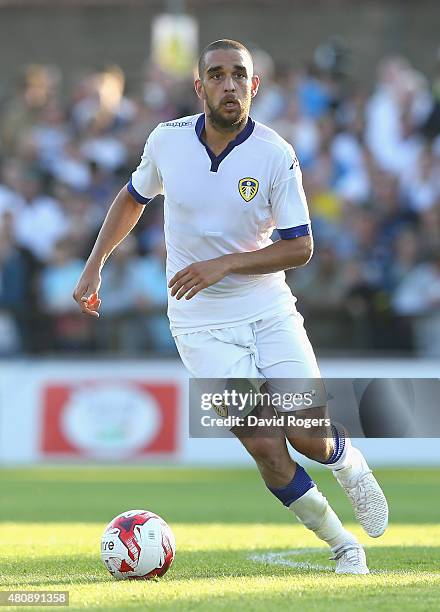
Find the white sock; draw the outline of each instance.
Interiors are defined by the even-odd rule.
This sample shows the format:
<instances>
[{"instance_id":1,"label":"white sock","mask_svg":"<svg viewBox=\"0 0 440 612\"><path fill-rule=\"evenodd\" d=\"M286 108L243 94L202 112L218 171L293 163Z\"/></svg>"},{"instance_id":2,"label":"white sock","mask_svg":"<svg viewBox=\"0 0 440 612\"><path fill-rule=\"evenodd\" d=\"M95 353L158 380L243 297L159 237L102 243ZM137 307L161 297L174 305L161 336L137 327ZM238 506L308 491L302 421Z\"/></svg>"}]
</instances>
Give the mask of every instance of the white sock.
<instances>
[{"instance_id":1,"label":"white sock","mask_svg":"<svg viewBox=\"0 0 440 612\"><path fill-rule=\"evenodd\" d=\"M314 486L303 495L289 506L296 516L298 520L315 533L318 538L324 541L329 545L333 552L346 543L357 543L356 539L351 533L344 529L339 519L336 514L330 506L327 500L317 488L318 487Z\"/></svg>"},{"instance_id":2,"label":"white sock","mask_svg":"<svg viewBox=\"0 0 440 612\"><path fill-rule=\"evenodd\" d=\"M323 465L328 469L330 469L334 472L338 471L338 478L345 478L345 471L347 478L351 479L354 476L358 475L363 468L363 456L358 449L354 448L349 437L344 435L344 448L339 458L334 463L324 463ZM344 469L344 472L340 471ZM344 433L346 433L344 429Z\"/></svg>"},{"instance_id":3,"label":"white sock","mask_svg":"<svg viewBox=\"0 0 440 612\"><path fill-rule=\"evenodd\" d=\"M360 450L354 447L350 444L344 464L337 469L333 468L333 473L339 482L342 484L350 486L354 486L362 474L367 473L369 469L364 457Z\"/></svg>"},{"instance_id":4,"label":"white sock","mask_svg":"<svg viewBox=\"0 0 440 612\"><path fill-rule=\"evenodd\" d=\"M330 464L328 463L324 464L326 468L330 469L333 471L342 469L347 467L351 465L352 461L352 452L351 454L352 447L350 438L346 437L345 440L344 450L339 458L336 462Z\"/></svg>"}]
</instances>

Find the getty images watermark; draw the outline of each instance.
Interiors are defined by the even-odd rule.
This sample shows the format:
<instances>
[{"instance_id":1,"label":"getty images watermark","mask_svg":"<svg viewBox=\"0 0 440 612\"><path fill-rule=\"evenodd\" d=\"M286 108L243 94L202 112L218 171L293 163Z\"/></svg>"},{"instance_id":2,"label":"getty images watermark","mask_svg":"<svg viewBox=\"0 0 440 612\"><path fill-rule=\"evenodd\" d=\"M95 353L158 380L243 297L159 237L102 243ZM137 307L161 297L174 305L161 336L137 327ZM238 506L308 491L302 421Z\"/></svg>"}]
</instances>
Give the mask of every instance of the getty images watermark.
<instances>
[{"instance_id":1,"label":"getty images watermark","mask_svg":"<svg viewBox=\"0 0 440 612\"><path fill-rule=\"evenodd\" d=\"M248 390L244 392L233 389L226 389L222 392L203 392L200 397L200 404L201 410L210 413L201 415L200 422L201 426L209 428L216 427L224 427L229 429L235 427L280 427L287 426L308 429L315 427L330 427L331 423L329 418L321 418L301 417L287 411L301 410L313 407L316 394L315 390L303 392L287 393ZM263 407L270 407L283 410L283 414L276 412L270 415L251 414L249 409L256 406ZM216 416L211 413L216 412Z\"/></svg>"},{"instance_id":2,"label":"getty images watermark","mask_svg":"<svg viewBox=\"0 0 440 612\"><path fill-rule=\"evenodd\" d=\"M330 428L331 423L337 423L343 426L352 438L409 438L440 437L440 379L420 379L379 378L371 379L328 378L324 379L191 379L189 386L189 437L207 438L232 437L231 429L248 427L245 435L282 436L286 428L295 427L294 436L313 436L332 435Z\"/></svg>"},{"instance_id":3,"label":"getty images watermark","mask_svg":"<svg viewBox=\"0 0 440 612\"><path fill-rule=\"evenodd\" d=\"M328 430L332 424L324 410L311 412L311 408L324 407L326 399L325 390L321 380L299 379L292 386L292 381L285 379L273 379L269 381L262 379L191 379L190 384L190 437L228 437L239 429L247 436L277 436L279 431L286 427L293 428L305 436L307 432Z\"/></svg>"}]
</instances>

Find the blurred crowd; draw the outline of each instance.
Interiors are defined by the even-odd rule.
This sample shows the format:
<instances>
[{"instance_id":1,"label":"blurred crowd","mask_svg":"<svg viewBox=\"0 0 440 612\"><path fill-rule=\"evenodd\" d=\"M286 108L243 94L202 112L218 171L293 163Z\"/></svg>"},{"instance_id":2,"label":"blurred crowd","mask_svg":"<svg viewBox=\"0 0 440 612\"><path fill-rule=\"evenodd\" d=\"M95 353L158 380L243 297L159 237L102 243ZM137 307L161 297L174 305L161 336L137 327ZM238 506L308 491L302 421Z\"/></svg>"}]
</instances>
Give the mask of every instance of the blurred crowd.
<instances>
[{"instance_id":1,"label":"blurred crowd","mask_svg":"<svg viewBox=\"0 0 440 612\"><path fill-rule=\"evenodd\" d=\"M344 47L334 41L319 48L307 66L275 65L269 55L256 49L254 62L263 82L251 113L254 119L270 125L294 146L302 167L304 185L311 211L315 244L315 256L307 266L286 273L317 349L412 351L426 355L440 355L440 57L429 78L417 71L405 57L386 57L377 67L377 80L370 89L347 72ZM128 94L123 72L117 66L81 76L67 92L56 66L30 65L23 71L17 88L0 105L0 351L1 355L61 351L96 350L131 354L149 351L166 355L175 351L165 315L166 298L165 255L161 197L150 203L134 232L124 241L104 267L101 294L103 316L97 321L79 315L71 295L110 203L138 163L146 136L159 122L201 111L189 79L176 79L149 65L142 80Z\"/></svg>"}]
</instances>

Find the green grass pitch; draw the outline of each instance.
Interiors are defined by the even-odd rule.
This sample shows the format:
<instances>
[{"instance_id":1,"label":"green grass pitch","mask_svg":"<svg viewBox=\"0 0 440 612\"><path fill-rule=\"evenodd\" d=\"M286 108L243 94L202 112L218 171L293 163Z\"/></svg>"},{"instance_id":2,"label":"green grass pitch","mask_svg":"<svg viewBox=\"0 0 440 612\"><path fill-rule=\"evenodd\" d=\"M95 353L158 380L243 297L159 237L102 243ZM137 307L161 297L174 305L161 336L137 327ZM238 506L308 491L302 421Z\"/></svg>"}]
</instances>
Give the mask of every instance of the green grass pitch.
<instances>
[{"instance_id":1,"label":"green grass pitch","mask_svg":"<svg viewBox=\"0 0 440 612\"><path fill-rule=\"evenodd\" d=\"M351 507L331 474L322 470L311 473L345 524L357 534L366 548L371 574L367 576L336 576L330 569L334 563L314 535L298 524L290 512L266 491L255 469L209 469L138 467L46 467L30 469L0 469L0 590L69 590L71 606L57 610L120 610L227 611L316 610L432 611L440 608L440 469L384 469L375 471L390 501L391 523L386 535L376 540L368 538L354 522ZM177 542L176 560L166 576L158 581L114 581L102 564L99 555L101 534L107 522L122 511L136 508L149 509L163 516L173 528Z\"/></svg>"}]
</instances>

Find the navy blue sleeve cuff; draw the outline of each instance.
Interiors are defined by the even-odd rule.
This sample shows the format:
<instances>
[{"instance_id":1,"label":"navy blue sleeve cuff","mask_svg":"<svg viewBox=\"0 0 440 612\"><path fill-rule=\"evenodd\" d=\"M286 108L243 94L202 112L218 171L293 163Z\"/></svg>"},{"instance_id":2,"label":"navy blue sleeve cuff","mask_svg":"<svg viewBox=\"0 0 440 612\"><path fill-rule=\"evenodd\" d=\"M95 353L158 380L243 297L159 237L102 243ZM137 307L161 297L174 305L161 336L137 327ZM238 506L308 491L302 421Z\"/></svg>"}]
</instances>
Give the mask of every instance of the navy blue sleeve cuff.
<instances>
[{"instance_id":1,"label":"navy blue sleeve cuff","mask_svg":"<svg viewBox=\"0 0 440 612\"><path fill-rule=\"evenodd\" d=\"M277 229L281 239L292 239L312 234L311 233L311 229L309 224L305 224L299 226L283 229Z\"/></svg>"},{"instance_id":2,"label":"navy blue sleeve cuff","mask_svg":"<svg viewBox=\"0 0 440 612\"><path fill-rule=\"evenodd\" d=\"M147 198L138 193L134 187L132 183L132 179L130 177L130 180L128 184L127 183L127 188L129 192L136 201L140 204L144 205L148 204L151 200L153 198Z\"/></svg>"}]
</instances>

